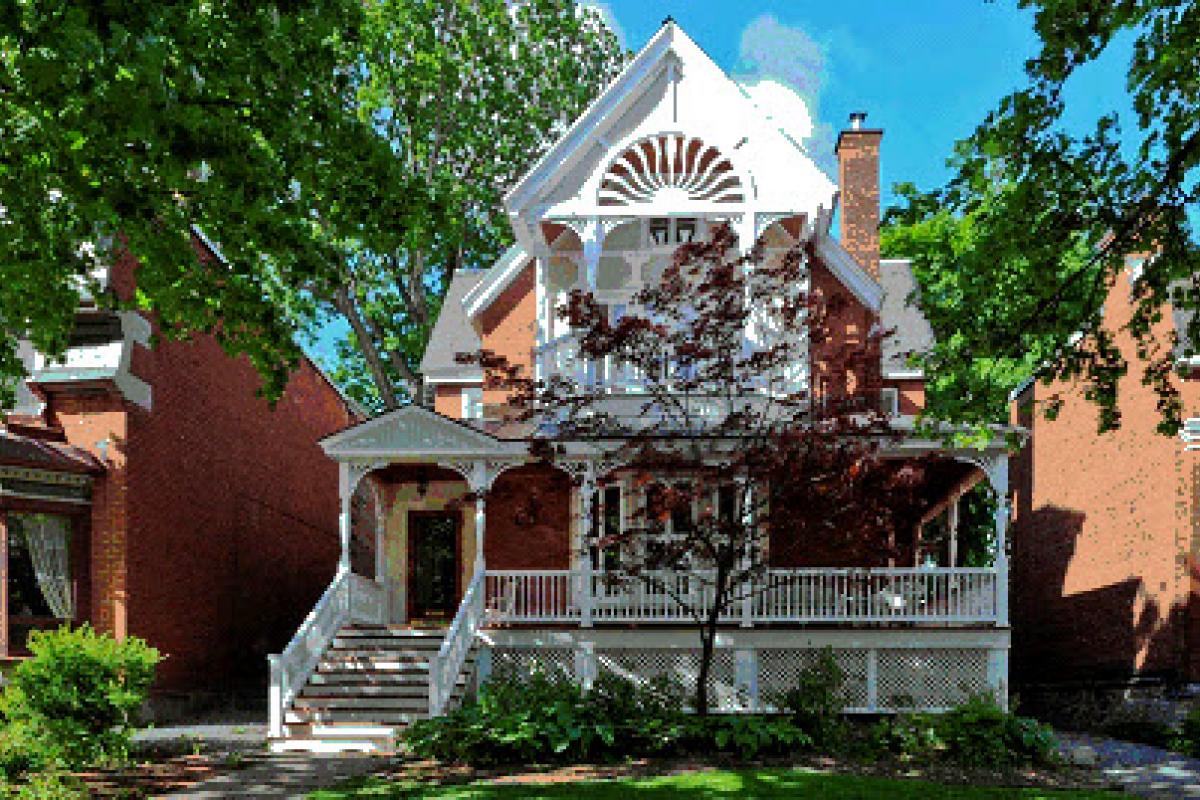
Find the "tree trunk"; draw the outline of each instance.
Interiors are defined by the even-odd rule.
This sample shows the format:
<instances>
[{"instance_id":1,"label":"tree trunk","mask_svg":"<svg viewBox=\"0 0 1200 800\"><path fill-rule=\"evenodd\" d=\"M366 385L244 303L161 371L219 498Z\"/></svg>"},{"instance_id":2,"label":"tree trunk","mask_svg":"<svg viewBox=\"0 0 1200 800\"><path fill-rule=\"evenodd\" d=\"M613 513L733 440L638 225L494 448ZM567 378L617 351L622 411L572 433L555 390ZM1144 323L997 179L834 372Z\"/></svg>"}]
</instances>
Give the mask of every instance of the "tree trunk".
<instances>
[{"instance_id":1,"label":"tree trunk","mask_svg":"<svg viewBox=\"0 0 1200 800\"><path fill-rule=\"evenodd\" d=\"M384 364L374 340L370 334L348 289L344 285L336 291L335 304L350 324L361 349L386 410L392 410L400 406L398 398L384 368Z\"/></svg>"},{"instance_id":2,"label":"tree trunk","mask_svg":"<svg viewBox=\"0 0 1200 800\"><path fill-rule=\"evenodd\" d=\"M714 651L715 637L715 626L710 626L707 620L701 631L701 660L698 673L695 697L696 712L701 716L707 716L709 708L709 678Z\"/></svg>"}]
</instances>

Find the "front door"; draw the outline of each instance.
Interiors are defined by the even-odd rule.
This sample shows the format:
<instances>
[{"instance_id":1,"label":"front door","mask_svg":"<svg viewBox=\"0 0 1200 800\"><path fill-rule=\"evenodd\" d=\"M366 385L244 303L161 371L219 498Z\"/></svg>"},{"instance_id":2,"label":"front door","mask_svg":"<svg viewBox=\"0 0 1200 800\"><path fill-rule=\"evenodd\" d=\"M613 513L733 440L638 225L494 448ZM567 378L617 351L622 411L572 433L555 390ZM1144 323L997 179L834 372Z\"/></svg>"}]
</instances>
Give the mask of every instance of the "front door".
<instances>
[{"instance_id":1,"label":"front door","mask_svg":"<svg viewBox=\"0 0 1200 800\"><path fill-rule=\"evenodd\" d=\"M459 528L461 514L457 512L410 511L408 523L408 602L410 619L437 618L452 618L456 611L459 599Z\"/></svg>"}]
</instances>

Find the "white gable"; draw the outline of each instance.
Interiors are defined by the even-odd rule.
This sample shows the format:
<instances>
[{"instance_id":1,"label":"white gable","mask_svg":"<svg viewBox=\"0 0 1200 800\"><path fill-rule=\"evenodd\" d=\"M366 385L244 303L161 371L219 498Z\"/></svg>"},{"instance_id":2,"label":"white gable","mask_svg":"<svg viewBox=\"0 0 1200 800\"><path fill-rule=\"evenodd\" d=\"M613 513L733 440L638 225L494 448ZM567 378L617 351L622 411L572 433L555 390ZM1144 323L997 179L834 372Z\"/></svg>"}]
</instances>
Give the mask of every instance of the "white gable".
<instances>
[{"instance_id":1,"label":"white gable","mask_svg":"<svg viewBox=\"0 0 1200 800\"><path fill-rule=\"evenodd\" d=\"M397 458L436 455L451 456L508 454L522 452L520 443L503 441L423 407L411 405L390 412L326 438L320 442L327 455L335 459L370 457L388 457Z\"/></svg>"},{"instance_id":2,"label":"white gable","mask_svg":"<svg viewBox=\"0 0 1200 800\"><path fill-rule=\"evenodd\" d=\"M832 209L836 188L794 140L784 132L672 21L661 29L608 88L505 199L511 214L527 225L542 219L657 213L716 212L774 214L807 214L814 219L818 208ZM631 151L657 151L668 168L651 170L658 175L674 170L675 174L639 191L625 192L627 202L605 190L606 175L611 179L613 166ZM686 163L690 143L695 141L694 158L713 148L730 166L727 185L704 184L704 169L688 171Z\"/></svg>"}]
</instances>

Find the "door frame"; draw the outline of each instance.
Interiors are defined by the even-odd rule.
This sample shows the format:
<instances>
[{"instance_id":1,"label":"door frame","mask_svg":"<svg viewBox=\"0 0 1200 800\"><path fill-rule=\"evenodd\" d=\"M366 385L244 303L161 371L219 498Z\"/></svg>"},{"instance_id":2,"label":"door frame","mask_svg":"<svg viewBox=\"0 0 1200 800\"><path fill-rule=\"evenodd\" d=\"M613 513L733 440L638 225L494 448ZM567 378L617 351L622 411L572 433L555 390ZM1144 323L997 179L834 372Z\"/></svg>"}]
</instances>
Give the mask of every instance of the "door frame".
<instances>
[{"instance_id":1,"label":"door frame","mask_svg":"<svg viewBox=\"0 0 1200 800\"><path fill-rule=\"evenodd\" d=\"M413 567L416 540L414 520L423 517L450 517L454 523L454 601L447 622L453 619L462 597L462 556L463 512L447 509L409 509L407 513L406 542L406 559L405 580L407 584L405 594L405 616L408 621L434 619L438 617L430 617L425 610L419 617L414 614Z\"/></svg>"}]
</instances>

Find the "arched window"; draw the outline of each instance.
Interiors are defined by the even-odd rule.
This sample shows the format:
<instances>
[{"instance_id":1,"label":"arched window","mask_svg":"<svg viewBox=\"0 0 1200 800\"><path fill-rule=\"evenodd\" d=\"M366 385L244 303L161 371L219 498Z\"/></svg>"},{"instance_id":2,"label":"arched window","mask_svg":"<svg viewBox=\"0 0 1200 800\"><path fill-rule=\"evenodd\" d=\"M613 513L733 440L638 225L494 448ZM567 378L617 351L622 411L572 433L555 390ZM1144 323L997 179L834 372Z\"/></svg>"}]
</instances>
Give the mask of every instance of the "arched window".
<instances>
[{"instance_id":1,"label":"arched window","mask_svg":"<svg viewBox=\"0 0 1200 800\"><path fill-rule=\"evenodd\" d=\"M694 137L673 133L647 137L630 146L610 164L600 183L598 204L602 206L625 206L670 200L710 203L741 203L745 199L742 183L731 162L716 148Z\"/></svg>"}]
</instances>

